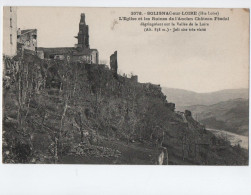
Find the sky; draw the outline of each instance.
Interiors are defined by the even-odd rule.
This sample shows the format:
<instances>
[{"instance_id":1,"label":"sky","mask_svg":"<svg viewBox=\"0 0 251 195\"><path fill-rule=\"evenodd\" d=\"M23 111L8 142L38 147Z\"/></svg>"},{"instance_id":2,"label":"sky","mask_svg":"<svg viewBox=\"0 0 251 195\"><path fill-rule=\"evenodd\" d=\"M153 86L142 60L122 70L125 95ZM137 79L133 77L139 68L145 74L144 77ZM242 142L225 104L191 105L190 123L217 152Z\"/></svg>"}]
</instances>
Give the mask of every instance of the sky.
<instances>
[{"instance_id":1,"label":"sky","mask_svg":"<svg viewBox=\"0 0 251 195\"><path fill-rule=\"evenodd\" d=\"M224 89L243 88L248 88L249 62L249 13L242 9L216 9L214 10L206 9L202 11L219 11L220 16L230 17L230 21L220 22L209 22L210 25L206 32L176 32L172 33L162 32L144 32L143 27L139 25L139 22L127 21L121 21L117 18L124 16L129 17L131 11L183 11L185 9L157 8L94 8L40 7L18 7L17 12L17 24L19 28L24 29L36 28L38 31L38 47L71 47L78 42L75 37L78 32L78 26L80 19L80 14L85 12L86 18L86 22L89 26L90 47L98 49L101 62L109 63L109 57L114 51L118 50L118 65L119 73L134 74L139 76L139 82L149 82L166 87L185 89L197 92L210 92ZM186 11L194 11L195 9L187 10Z\"/></svg>"}]
</instances>

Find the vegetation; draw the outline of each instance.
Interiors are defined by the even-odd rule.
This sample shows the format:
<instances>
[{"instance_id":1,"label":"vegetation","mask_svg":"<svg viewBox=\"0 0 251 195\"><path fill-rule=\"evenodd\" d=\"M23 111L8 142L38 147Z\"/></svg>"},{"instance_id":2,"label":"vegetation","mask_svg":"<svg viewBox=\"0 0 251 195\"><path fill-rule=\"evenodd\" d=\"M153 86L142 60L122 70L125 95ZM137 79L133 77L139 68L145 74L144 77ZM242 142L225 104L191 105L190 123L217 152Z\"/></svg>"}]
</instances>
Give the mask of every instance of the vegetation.
<instances>
[{"instance_id":1,"label":"vegetation","mask_svg":"<svg viewBox=\"0 0 251 195\"><path fill-rule=\"evenodd\" d=\"M3 163L88 163L101 164L105 163L112 164L155 164L161 147L167 148L168 154L168 164L229 164L243 165L248 163L248 152L238 147L233 147L226 141L217 138L209 132L205 131L204 127L192 118L191 113L186 112L184 116L174 112L174 104L167 102L166 98L158 85L138 83L129 78L120 75L116 76L104 65L92 65L56 60L41 60L33 55L25 53L24 56L17 56L13 59L4 58L5 70L3 95L4 93L3 132Z\"/></svg>"}]
</instances>

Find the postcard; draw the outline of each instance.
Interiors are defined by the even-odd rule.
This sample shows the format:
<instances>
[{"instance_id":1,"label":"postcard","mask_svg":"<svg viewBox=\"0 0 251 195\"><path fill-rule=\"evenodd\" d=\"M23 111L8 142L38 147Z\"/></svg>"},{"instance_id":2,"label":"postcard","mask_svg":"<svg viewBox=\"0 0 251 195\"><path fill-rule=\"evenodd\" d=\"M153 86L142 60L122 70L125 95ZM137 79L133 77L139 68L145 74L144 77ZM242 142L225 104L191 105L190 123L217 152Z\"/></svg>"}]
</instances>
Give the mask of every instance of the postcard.
<instances>
[{"instance_id":1,"label":"postcard","mask_svg":"<svg viewBox=\"0 0 251 195\"><path fill-rule=\"evenodd\" d=\"M4 6L3 11L3 77L2 160L4 164L109 164L130 165L249 165L249 158L249 20L250 10L234 8L145 8L35 7L26 7Z\"/></svg>"}]
</instances>

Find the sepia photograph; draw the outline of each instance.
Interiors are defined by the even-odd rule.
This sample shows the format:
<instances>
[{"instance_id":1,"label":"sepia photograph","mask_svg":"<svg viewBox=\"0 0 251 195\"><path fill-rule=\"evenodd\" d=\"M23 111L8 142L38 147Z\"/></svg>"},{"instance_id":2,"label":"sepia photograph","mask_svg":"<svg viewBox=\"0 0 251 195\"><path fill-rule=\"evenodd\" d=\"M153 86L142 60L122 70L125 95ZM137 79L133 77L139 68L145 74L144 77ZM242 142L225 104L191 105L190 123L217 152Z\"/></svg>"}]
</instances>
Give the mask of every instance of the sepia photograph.
<instances>
[{"instance_id":1,"label":"sepia photograph","mask_svg":"<svg viewBox=\"0 0 251 195\"><path fill-rule=\"evenodd\" d=\"M249 27L250 10L246 8L148 8L133 7L127 8L105 7L47 7L3 6L2 49L2 164L38 164L155 165L194 165L249 166L249 159Z\"/></svg>"}]
</instances>

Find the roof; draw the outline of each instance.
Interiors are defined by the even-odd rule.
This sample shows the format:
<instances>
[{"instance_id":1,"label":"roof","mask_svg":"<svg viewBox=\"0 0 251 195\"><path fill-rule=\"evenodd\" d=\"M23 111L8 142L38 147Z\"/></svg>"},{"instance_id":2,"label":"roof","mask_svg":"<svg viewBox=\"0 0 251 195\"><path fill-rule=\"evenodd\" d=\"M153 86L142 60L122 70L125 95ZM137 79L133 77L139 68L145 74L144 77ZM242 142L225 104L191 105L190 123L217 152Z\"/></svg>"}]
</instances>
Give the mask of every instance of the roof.
<instances>
[{"instance_id":1,"label":"roof","mask_svg":"<svg viewBox=\"0 0 251 195\"><path fill-rule=\"evenodd\" d=\"M37 29L27 29L25 30L21 30L21 35L24 34L34 31L37 31Z\"/></svg>"},{"instance_id":2,"label":"roof","mask_svg":"<svg viewBox=\"0 0 251 195\"><path fill-rule=\"evenodd\" d=\"M85 55L89 55L93 52L95 51L98 52L98 50L96 49L84 49L79 51L77 50L73 51L73 55L78 56Z\"/></svg>"},{"instance_id":3,"label":"roof","mask_svg":"<svg viewBox=\"0 0 251 195\"><path fill-rule=\"evenodd\" d=\"M95 51L98 52L98 50L96 49L87 49L79 50L79 51L74 47L66 47L50 48L39 47L38 46L37 51L43 51L44 53L57 54L62 54L73 53L73 55L78 56L86 55L90 55L91 53Z\"/></svg>"},{"instance_id":4,"label":"roof","mask_svg":"<svg viewBox=\"0 0 251 195\"><path fill-rule=\"evenodd\" d=\"M38 46L37 51L43 51L45 53L52 53L63 54L72 52L76 49L73 47L65 47L51 48L47 48L39 47Z\"/></svg>"}]
</instances>

